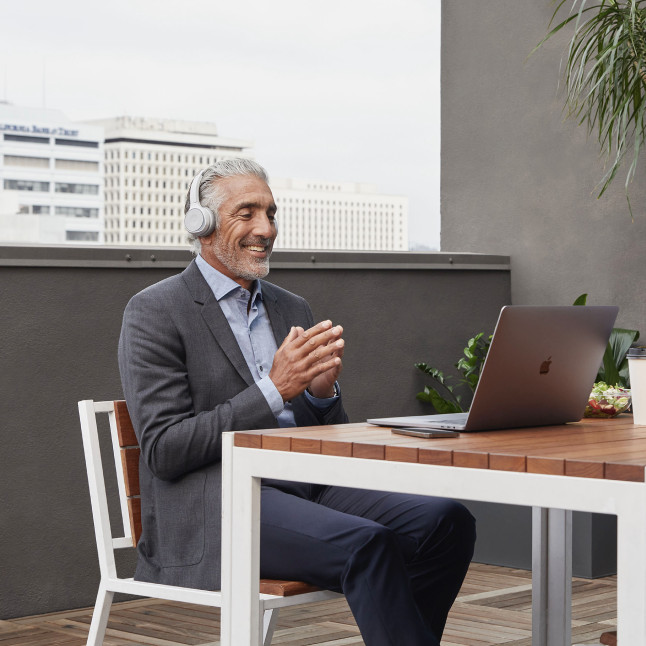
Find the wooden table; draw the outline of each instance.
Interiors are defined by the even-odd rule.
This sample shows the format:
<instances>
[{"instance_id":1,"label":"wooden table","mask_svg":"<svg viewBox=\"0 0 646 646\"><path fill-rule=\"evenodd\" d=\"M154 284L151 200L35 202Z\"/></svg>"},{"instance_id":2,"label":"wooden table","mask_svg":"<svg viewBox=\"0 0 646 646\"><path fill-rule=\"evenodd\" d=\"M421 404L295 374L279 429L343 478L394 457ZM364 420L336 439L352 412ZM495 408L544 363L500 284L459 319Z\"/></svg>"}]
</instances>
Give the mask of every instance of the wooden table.
<instances>
[{"instance_id":1,"label":"wooden table","mask_svg":"<svg viewBox=\"0 0 646 646\"><path fill-rule=\"evenodd\" d=\"M258 646L260 630L256 599L258 591L260 478L276 478L521 505L533 506L533 646L570 646L571 518L571 510L612 514L618 516L618 616L620 644L646 644L646 426L634 426L631 416L623 415L613 420L588 420L561 426L461 434L460 438L416 439L366 424L357 424L226 433L223 442L223 573L222 646Z\"/></svg>"}]
</instances>

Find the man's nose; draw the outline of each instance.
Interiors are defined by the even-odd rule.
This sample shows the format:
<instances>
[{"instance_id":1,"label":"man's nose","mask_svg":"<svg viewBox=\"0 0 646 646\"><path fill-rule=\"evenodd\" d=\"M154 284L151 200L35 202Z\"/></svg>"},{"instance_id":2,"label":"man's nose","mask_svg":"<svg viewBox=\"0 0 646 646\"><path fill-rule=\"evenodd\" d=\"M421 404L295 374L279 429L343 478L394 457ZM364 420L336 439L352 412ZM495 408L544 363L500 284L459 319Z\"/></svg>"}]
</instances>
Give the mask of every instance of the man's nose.
<instances>
[{"instance_id":1,"label":"man's nose","mask_svg":"<svg viewBox=\"0 0 646 646\"><path fill-rule=\"evenodd\" d=\"M276 233L276 228L274 220L263 214L255 218L253 234L257 236L265 238L273 238Z\"/></svg>"}]
</instances>

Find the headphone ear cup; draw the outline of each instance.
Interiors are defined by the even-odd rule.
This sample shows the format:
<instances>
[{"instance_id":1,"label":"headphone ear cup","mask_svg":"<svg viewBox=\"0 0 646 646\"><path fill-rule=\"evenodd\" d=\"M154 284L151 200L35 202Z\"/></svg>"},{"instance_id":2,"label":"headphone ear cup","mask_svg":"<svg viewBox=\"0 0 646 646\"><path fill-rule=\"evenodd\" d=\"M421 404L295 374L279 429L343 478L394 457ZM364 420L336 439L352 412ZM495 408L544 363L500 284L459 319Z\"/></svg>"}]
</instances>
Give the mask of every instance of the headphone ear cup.
<instances>
[{"instance_id":1,"label":"headphone ear cup","mask_svg":"<svg viewBox=\"0 0 646 646\"><path fill-rule=\"evenodd\" d=\"M184 223L186 230L192 235L196 237L202 237L210 235L215 229L215 218L212 212L209 208L202 206L198 203L190 205L192 206L186 213Z\"/></svg>"}]
</instances>

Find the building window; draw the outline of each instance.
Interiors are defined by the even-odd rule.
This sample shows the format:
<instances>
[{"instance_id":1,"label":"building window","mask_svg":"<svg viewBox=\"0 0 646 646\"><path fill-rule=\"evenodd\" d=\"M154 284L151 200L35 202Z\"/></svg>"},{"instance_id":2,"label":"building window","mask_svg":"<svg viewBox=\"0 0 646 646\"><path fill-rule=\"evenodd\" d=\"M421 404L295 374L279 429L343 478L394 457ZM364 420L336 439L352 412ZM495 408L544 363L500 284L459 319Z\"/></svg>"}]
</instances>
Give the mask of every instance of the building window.
<instances>
[{"instance_id":1,"label":"building window","mask_svg":"<svg viewBox=\"0 0 646 646\"><path fill-rule=\"evenodd\" d=\"M99 214L99 208L70 207L60 206L56 206L55 211L56 215L60 215L72 217L98 218Z\"/></svg>"},{"instance_id":2,"label":"building window","mask_svg":"<svg viewBox=\"0 0 646 646\"><path fill-rule=\"evenodd\" d=\"M55 141L56 145L62 145L78 147L98 148L98 141L88 141L69 139L56 138Z\"/></svg>"},{"instance_id":3,"label":"building window","mask_svg":"<svg viewBox=\"0 0 646 646\"><path fill-rule=\"evenodd\" d=\"M42 144L49 144L49 137L39 137L20 135L14 135L4 133L4 141L9 141L29 143Z\"/></svg>"},{"instance_id":4,"label":"building window","mask_svg":"<svg viewBox=\"0 0 646 646\"><path fill-rule=\"evenodd\" d=\"M94 195L98 195L99 189L99 185L71 183L63 183L57 182L55 185L55 192L64 193L87 194Z\"/></svg>"},{"instance_id":5,"label":"building window","mask_svg":"<svg viewBox=\"0 0 646 646\"><path fill-rule=\"evenodd\" d=\"M17 213L21 214L50 215L50 207L43 205L20 205Z\"/></svg>"},{"instance_id":6,"label":"building window","mask_svg":"<svg viewBox=\"0 0 646 646\"><path fill-rule=\"evenodd\" d=\"M92 231L66 231L66 241L88 241L97 242L100 233Z\"/></svg>"},{"instance_id":7,"label":"building window","mask_svg":"<svg viewBox=\"0 0 646 646\"><path fill-rule=\"evenodd\" d=\"M26 180L18 180L4 179L4 189L7 190L35 191L44 192L49 192L50 184L49 182Z\"/></svg>"},{"instance_id":8,"label":"building window","mask_svg":"<svg viewBox=\"0 0 646 646\"><path fill-rule=\"evenodd\" d=\"M98 172L100 163L93 161L69 160L55 159L55 165L56 169L64 170L83 171Z\"/></svg>"},{"instance_id":9,"label":"building window","mask_svg":"<svg viewBox=\"0 0 646 646\"><path fill-rule=\"evenodd\" d=\"M26 167L49 168L49 158L23 156L5 155L4 158L4 162L5 166Z\"/></svg>"}]
</instances>

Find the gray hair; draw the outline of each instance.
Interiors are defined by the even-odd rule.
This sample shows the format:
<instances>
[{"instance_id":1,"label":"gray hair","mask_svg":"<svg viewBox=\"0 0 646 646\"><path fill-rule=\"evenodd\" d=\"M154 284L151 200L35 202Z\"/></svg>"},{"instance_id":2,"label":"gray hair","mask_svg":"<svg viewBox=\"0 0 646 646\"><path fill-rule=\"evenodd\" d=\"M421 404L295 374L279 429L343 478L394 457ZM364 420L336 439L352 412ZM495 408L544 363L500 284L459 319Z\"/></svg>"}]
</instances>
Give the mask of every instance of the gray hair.
<instances>
[{"instance_id":1,"label":"gray hair","mask_svg":"<svg viewBox=\"0 0 646 646\"><path fill-rule=\"evenodd\" d=\"M249 175L254 176L268 183L268 174L262 166L253 160L242 158L231 158L219 160L205 169L200 181L199 194L199 201L201 205L210 209L214 214L217 231L220 223L219 209L224 199L224 193L219 185L219 180L229 177ZM201 250L201 239L191 234L187 234L187 241L191 246L191 250L194 255L198 255ZM185 203L185 213L190 209L190 186Z\"/></svg>"}]
</instances>

